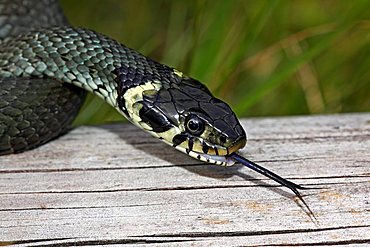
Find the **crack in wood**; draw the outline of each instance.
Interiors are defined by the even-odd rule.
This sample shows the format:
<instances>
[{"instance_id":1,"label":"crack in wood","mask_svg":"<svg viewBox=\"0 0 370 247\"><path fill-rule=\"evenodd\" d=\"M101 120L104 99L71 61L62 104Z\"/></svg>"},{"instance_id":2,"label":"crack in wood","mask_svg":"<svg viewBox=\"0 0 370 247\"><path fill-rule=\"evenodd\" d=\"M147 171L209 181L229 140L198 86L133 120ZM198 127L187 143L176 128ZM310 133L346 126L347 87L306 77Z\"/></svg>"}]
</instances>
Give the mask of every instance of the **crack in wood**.
<instances>
[{"instance_id":1,"label":"crack in wood","mask_svg":"<svg viewBox=\"0 0 370 247\"><path fill-rule=\"evenodd\" d=\"M204 186L200 185L198 186L194 185L190 186L182 186L168 187L154 188L146 187L140 188L118 189L113 189L95 190L91 191L87 190L82 190L60 191L43 191L21 192L4 192L0 193L0 195L21 195L44 194L69 194L67 193L75 194L79 193L83 194L94 193L109 193L120 192L145 191L149 192L154 191L168 191L191 190L202 190L213 189L236 188L249 188L253 187L272 188L278 187L279 188L285 188L281 185L259 184L253 184L239 185L235 184L233 185L213 185ZM355 182L337 182L329 183L331 182L326 182L311 184L302 184L302 186L307 187L311 190L330 189L329 187L309 187L312 186L335 185L344 185L363 184L367 184L369 181L357 181ZM250 181L270 181L267 179L250 179ZM363 179L363 176L358 177ZM288 179L293 180L293 177ZM301 179L300 177L296 179Z\"/></svg>"},{"instance_id":2,"label":"crack in wood","mask_svg":"<svg viewBox=\"0 0 370 247\"><path fill-rule=\"evenodd\" d=\"M356 239L353 239L349 240L345 240L331 241L313 242L309 242L291 243L277 244L259 245L260 246L327 246L344 245L363 244L368 244L370 243L370 239L361 239L363 240Z\"/></svg>"},{"instance_id":3,"label":"crack in wood","mask_svg":"<svg viewBox=\"0 0 370 247\"><path fill-rule=\"evenodd\" d=\"M69 238L64 239L52 239L44 240L46 239L34 240L12 241L13 242L0 242L0 247L4 243L4 245L11 245L28 244L32 244L39 243L39 246L57 247L60 246L75 246L96 245L106 245L129 244L149 244L172 243L180 243L182 242L195 241L191 239L181 239L175 240L177 239L159 240L153 240L142 238L127 238L108 240L81 240ZM64 240L70 240L68 241L62 241ZM49 243L53 241L55 243Z\"/></svg>"},{"instance_id":4,"label":"crack in wood","mask_svg":"<svg viewBox=\"0 0 370 247\"><path fill-rule=\"evenodd\" d=\"M367 140L367 138L370 138L370 133L364 133L364 130L359 130L360 134L350 135L339 135L313 136L295 137L291 137L288 135L284 135L280 138L253 138L249 138L248 141L258 142L275 141L292 141L297 140L297 141L301 140L308 141L320 140L322 139L326 140L328 139L337 141L344 140Z\"/></svg>"},{"instance_id":5,"label":"crack in wood","mask_svg":"<svg viewBox=\"0 0 370 247\"><path fill-rule=\"evenodd\" d=\"M265 235L284 234L304 233L311 232L322 232L338 230L355 229L362 229L369 228L370 225L354 225L352 226L350 225L348 226L332 227L312 229L312 228L293 229L289 230L280 230L258 231L243 231L221 232L186 232L174 234L170 233L166 234L140 235L137 237L141 237L174 238L184 237L197 238L227 237L234 236L232 237L239 236L261 236Z\"/></svg>"},{"instance_id":6,"label":"crack in wood","mask_svg":"<svg viewBox=\"0 0 370 247\"><path fill-rule=\"evenodd\" d=\"M146 204L124 205L122 206L112 206L108 205L100 206L86 206L66 207L41 207L35 208L37 207L31 208L14 208L0 209L0 212L4 212L21 211L37 211L56 210L66 210L85 209L100 209L119 208L125 208L140 207L155 206L159 206L164 204L154 203L152 204L148 203Z\"/></svg>"}]
</instances>

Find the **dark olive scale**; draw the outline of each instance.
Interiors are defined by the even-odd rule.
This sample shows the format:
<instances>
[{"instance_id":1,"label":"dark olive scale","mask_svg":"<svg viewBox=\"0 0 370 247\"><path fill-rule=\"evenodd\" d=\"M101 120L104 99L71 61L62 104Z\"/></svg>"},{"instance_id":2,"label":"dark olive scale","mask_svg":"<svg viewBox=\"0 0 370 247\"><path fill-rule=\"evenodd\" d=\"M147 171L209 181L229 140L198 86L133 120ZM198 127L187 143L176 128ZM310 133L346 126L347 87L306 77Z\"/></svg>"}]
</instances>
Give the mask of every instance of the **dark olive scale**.
<instances>
[{"instance_id":1,"label":"dark olive scale","mask_svg":"<svg viewBox=\"0 0 370 247\"><path fill-rule=\"evenodd\" d=\"M15 36L21 33L25 33L33 29L36 29L42 27L60 26L65 25L68 23L63 13L57 0L37 0L33 1L15 0L0 0L0 39L8 37Z\"/></svg>"},{"instance_id":2,"label":"dark olive scale","mask_svg":"<svg viewBox=\"0 0 370 247\"><path fill-rule=\"evenodd\" d=\"M172 140L173 147L175 147L179 145L183 142L187 140L188 139L188 135L184 134L177 134L179 135L175 135Z\"/></svg>"},{"instance_id":3,"label":"dark olive scale","mask_svg":"<svg viewBox=\"0 0 370 247\"><path fill-rule=\"evenodd\" d=\"M22 151L36 147L66 132L69 128L70 123L74 120L80 106L83 102L83 98L85 91L80 90L72 85L66 85L61 87L59 82L53 80L47 79L12 78L0 80L0 154L4 154Z\"/></svg>"},{"instance_id":4,"label":"dark olive scale","mask_svg":"<svg viewBox=\"0 0 370 247\"><path fill-rule=\"evenodd\" d=\"M19 78L17 79L0 79L0 155L10 153L19 152L36 147L52 139L69 130L72 122L75 118L84 100L86 91L72 85L64 85L57 81L50 79L41 79ZM60 8L58 1L54 0L40 0L34 1L12 0L0 0L0 40L6 38L28 32L32 29L37 29L41 27L63 26L68 24ZM22 45L15 52L19 54L23 48L25 53L30 53L26 45ZM41 63L36 65L35 69L40 71L44 70L45 65ZM15 56L8 61L14 63L19 63L19 57ZM19 74L19 70L14 73Z\"/></svg>"},{"instance_id":5,"label":"dark olive scale","mask_svg":"<svg viewBox=\"0 0 370 247\"><path fill-rule=\"evenodd\" d=\"M141 108L139 113L141 118L143 122L149 124L154 132L159 133L164 132L172 128L173 124L167 120L169 119L165 117L164 114L159 113L155 106L151 104L143 104L143 107Z\"/></svg>"},{"instance_id":6,"label":"dark olive scale","mask_svg":"<svg viewBox=\"0 0 370 247\"><path fill-rule=\"evenodd\" d=\"M203 145L202 149L204 154L208 154L209 147L207 145Z\"/></svg>"},{"instance_id":7,"label":"dark olive scale","mask_svg":"<svg viewBox=\"0 0 370 247\"><path fill-rule=\"evenodd\" d=\"M187 149L187 153L189 153L192 149L193 151L194 139L192 138L190 138L188 142L190 142L188 144L189 148Z\"/></svg>"}]
</instances>

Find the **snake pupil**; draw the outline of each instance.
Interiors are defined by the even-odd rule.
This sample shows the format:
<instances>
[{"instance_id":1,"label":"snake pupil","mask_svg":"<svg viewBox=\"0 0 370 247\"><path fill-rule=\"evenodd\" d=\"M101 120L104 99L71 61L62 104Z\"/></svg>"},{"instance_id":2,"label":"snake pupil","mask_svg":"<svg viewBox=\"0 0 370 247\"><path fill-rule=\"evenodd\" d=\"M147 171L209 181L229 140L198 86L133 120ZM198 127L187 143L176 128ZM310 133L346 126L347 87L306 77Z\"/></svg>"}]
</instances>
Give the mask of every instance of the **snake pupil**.
<instances>
[{"instance_id":1,"label":"snake pupil","mask_svg":"<svg viewBox=\"0 0 370 247\"><path fill-rule=\"evenodd\" d=\"M202 120L201 119L194 115L190 115L186 125L187 129L193 134L195 135L199 135L203 132L204 128L204 125Z\"/></svg>"}]
</instances>

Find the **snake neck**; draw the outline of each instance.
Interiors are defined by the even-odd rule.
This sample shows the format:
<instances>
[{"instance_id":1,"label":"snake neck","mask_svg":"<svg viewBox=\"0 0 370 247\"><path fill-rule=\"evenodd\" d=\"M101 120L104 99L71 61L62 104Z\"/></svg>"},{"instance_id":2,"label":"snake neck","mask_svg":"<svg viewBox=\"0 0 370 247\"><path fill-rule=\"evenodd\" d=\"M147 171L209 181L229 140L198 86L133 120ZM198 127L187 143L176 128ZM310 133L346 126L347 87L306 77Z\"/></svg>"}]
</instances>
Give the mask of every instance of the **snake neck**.
<instances>
[{"instance_id":1,"label":"snake neck","mask_svg":"<svg viewBox=\"0 0 370 247\"><path fill-rule=\"evenodd\" d=\"M63 83L70 83L89 91L97 95L114 107L118 108L117 95L117 83L115 79L117 75L113 72L118 68L127 68L126 79L128 84L138 84L138 75L149 74L159 74L156 70L159 65L133 50L128 48L105 36L89 30L79 28L65 27L59 27L45 29L28 33L6 41L0 47L0 78L19 77L53 78ZM127 118L127 111L125 115Z\"/></svg>"},{"instance_id":2,"label":"snake neck","mask_svg":"<svg viewBox=\"0 0 370 247\"><path fill-rule=\"evenodd\" d=\"M47 28L33 31L4 41L0 46L0 78L49 78L64 83L72 84L91 92L101 98L116 109L130 121L141 128L150 131L152 135L158 137L157 132L142 119L140 113L144 96L158 91L178 78L180 73L166 66L156 62L104 35L85 29L66 26L62 27Z\"/></svg>"}]
</instances>

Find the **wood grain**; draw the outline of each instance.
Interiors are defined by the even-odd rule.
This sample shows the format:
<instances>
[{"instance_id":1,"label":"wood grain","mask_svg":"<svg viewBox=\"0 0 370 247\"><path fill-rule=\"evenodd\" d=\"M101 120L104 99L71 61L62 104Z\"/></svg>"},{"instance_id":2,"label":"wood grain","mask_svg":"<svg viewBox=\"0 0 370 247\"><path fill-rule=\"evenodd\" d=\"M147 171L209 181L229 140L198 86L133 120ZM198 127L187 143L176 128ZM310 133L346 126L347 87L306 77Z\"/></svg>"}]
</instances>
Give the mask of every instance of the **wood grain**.
<instances>
[{"instance_id":1,"label":"wood grain","mask_svg":"<svg viewBox=\"0 0 370 247\"><path fill-rule=\"evenodd\" d=\"M20 154L0 157L0 245L15 244L22 246L43 245L102 245L131 244L162 246L180 245L185 246L234 246L257 245L261 246L366 245L370 244L370 113L336 115L246 119L242 121L249 137L249 142L241 154L292 181L315 189L302 191L305 199L317 217L317 222L312 221L305 210L290 191L254 172L238 165L228 168L207 165L178 152L129 124L119 124L80 127L52 142L37 149Z\"/></svg>"}]
</instances>

